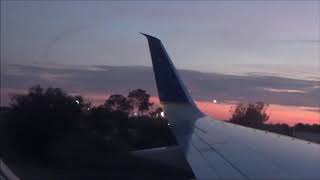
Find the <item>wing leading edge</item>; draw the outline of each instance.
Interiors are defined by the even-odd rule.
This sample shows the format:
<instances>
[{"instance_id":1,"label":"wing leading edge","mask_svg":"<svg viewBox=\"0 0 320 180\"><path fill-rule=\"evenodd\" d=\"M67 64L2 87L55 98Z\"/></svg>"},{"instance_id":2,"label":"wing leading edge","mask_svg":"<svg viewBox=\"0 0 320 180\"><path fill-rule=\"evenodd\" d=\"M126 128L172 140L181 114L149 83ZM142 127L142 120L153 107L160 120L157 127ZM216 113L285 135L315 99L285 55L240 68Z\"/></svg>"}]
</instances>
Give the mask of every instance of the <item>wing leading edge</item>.
<instances>
[{"instance_id":1,"label":"wing leading edge","mask_svg":"<svg viewBox=\"0 0 320 180\"><path fill-rule=\"evenodd\" d=\"M189 94L165 49L160 40L147 34L142 34L147 37L160 101L163 106L165 115L170 123L170 126L177 139L179 145L191 167L197 179L262 179L299 179L303 178L314 179L320 179L320 172L318 169L320 166L320 145L276 134L240 126L221 121L217 121L207 117L199 111Z\"/></svg>"}]
</instances>

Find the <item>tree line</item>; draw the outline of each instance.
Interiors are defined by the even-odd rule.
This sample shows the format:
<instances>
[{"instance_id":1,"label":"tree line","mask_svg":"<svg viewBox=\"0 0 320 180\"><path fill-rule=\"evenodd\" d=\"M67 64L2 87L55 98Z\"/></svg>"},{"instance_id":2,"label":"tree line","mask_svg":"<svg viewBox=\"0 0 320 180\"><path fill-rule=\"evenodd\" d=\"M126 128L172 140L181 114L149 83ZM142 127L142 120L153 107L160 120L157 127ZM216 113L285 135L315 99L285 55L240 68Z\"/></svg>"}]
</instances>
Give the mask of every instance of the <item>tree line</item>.
<instances>
[{"instance_id":1,"label":"tree line","mask_svg":"<svg viewBox=\"0 0 320 180\"><path fill-rule=\"evenodd\" d=\"M50 87L46 88L37 85L30 88L27 94L21 95L16 95L12 97L10 106L7 108L2 108L2 117L1 121L5 121L5 135L8 139L7 148L2 148L1 150L13 151L22 156L42 159L46 157L62 142L71 137L78 139L80 136L84 143L86 140L100 144L105 151L125 151L171 145L176 143L167 125L167 120L160 115L162 111L161 107L156 108L150 101L150 96L145 90L137 89L130 91L127 96L119 94L112 94L106 99L104 104L99 106L93 106L80 96L73 96L68 94L60 88L54 88Z\"/></svg>"},{"instance_id":2,"label":"tree line","mask_svg":"<svg viewBox=\"0 0 320 180\"><path fill-rule=\"evenodd\" d=\"M266 112L268 105L262 102L258 102L254 103L238 103L232 112L232 115L229 121L236 124L248 127L264 130L273 132L290 136L295 136L295 131L315 132L320 133L320 125L318 124L308 125L309 124L298 123L291 127L287 124L282 123L272 124L267 124L266 122L268 121L269 117Z\"/></svg>"},{"instance_id":3,"label":"tree line","mask_svg":"<svg viewBox=\"0 0 320 180\"><path fill-rule=\"evenodd\" d=\"M153 105L150 101L150 96L145 90L137 89L130 91L127 96L119 94L111 94L101 106L93 106L80 96L74 96L70 95L61 89L52 87L44 88L39 85L30 88L27 94L13 96L10 106L2 109L1 123L0 126L6 126L2 132L2 136L8 137L7 148L1 148L2 151L13 151L25 157L37 157L41 158L50 156L52 150L60 146L60 151L64 151L63 147L67 146L72 149L71 145L78 141L84 145L87 141L88 146L96 146L92 144L99 144L99 147L106 151L125 151L156 147L175 145L176 142L174 137L169 129L167 120L161 116L162 109ZM268 106L262 102L255 103L240 103L236 105L229 120L232 123L254 128L275 132L291 136L294 130L320 132L320 125L312 125L298 124L294 127L290 127L286 124L265 124L270 117L265 113ZM74 143L68 144L68 140Z\"/></svg>"}]
</instances>

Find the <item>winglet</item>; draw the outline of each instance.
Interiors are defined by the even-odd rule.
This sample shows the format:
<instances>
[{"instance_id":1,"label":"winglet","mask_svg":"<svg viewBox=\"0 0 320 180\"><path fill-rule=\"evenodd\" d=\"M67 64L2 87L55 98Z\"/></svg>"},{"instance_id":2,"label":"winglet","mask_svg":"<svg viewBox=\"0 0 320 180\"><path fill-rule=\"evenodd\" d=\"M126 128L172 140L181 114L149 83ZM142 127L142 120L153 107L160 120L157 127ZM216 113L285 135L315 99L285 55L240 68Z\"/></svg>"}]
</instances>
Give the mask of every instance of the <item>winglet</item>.
<instances>
[{"instance_id":1,"label":"winglet","mask_svg":"<svg viewBox=\"0 0 320 180\"><path fill-rule=\"evenodd\" d=\"M147 38L149 46L153 67L154 72L158 90L159 96L161 103L171 102L180 103L186 103L194 105L193 101L185 87L171 60L164 47L161 41L157 38L144 33L140 33Z\"/></svg>"},{"instance_id":2,"label":"winglet","mask_svg":"<svg viewBox=\"0 0 320 180\"><path fill-rule=\"evenodd\" d=\"M160 41L160 43L161 43L160 39L157 38L153 36L140 32L140 34L144 35L148 40L149 42L150 40L153 41L151 40L156 41Z\"/></svg>"}]
</instances>

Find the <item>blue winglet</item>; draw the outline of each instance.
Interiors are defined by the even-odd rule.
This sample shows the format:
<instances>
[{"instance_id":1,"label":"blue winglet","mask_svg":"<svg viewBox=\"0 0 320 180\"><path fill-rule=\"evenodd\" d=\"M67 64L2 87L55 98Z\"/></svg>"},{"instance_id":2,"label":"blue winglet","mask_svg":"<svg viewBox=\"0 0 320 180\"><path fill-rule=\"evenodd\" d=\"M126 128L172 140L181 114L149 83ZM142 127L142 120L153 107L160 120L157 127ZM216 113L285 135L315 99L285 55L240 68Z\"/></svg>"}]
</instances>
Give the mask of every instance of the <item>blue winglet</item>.
<instances>
[{"instance_id":1,"label":"blue winglet","mask_svg":"<svg viewBox=\"0 0 320 180\"><path fill-rule=\"evenodd\" d=\"M147 38L151 55L152 62L157 86L160 100L162 102L172 102L185 103L194 104L194 103L179 76L170 58L161 42L158 38L142 33L141 34Z\"/></svg>"}]
</instances>

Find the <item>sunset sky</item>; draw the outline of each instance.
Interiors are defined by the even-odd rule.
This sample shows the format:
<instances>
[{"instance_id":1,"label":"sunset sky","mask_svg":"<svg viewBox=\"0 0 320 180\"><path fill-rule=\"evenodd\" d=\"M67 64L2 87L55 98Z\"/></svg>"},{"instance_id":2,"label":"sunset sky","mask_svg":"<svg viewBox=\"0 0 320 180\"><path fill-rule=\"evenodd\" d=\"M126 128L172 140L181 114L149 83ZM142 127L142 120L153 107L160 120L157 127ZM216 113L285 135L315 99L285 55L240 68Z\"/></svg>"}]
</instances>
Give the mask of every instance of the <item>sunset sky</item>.
<instances>
[{"instance_id":1,"label":"sunset sky","mask_svg":"<svg viewBox=\"0 0 320 180\"><path fill-rule=\"evenodd\" d=\"M285 122L292 124L299 122L320 123L320 94L320 1L205 1L201 2L189 1L168 2L164 1L145 2L69 1L65 2L13 1L1 1L1 105L8 105L9 94L24 92L32 85L40 83L64 88L69 92L83 95L94 101L100 102L110 93L126 93L136 85L144 86L154 97L156 94L152 77L145 86L138 78L130 77L130 72L141 72L137 67L151 67L151 62L146 40L138 32L142 32L157 36L162 40L177 68L191 70L182 75L202 109L218 119L228 119L230 107L235 103L259 100L266 101L270 106L268 110L272 122ZM105 67L122 66L127 67L120 78L116 73L108 74L110 70ZM217 98L221 104L212 104L212 98ZM130 87L119 84L120 79L124 83L132 85ZM107 74L113 76L113 78L102 76ZM92 79L97 79L95 85Z\"/></svg>"}]
</instances>

